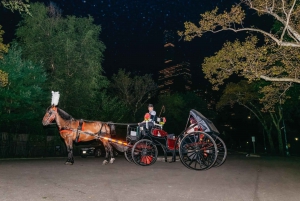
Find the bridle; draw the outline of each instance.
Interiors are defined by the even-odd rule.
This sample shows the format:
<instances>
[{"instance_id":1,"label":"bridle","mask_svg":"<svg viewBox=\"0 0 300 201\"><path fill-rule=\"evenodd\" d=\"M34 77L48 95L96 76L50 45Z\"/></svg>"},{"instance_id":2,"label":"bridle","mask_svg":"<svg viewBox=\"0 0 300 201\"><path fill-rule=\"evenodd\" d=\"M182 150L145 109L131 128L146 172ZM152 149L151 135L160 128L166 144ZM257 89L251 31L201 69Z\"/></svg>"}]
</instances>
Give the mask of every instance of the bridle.
<instances>
[{"instance_id":1,"label":"bridle","mask_svg":"<svg viewBox=\"0 0 300 201\"><path fill-rule=\"evenodd\" d=\"M46 120L43 120L43 125L48 125L54 120L57 113L57 108L53 107L52 107L47 111L48 115L48 116ZM53 109L54 108L56 109Z\"/></svg>"}]
</instances>

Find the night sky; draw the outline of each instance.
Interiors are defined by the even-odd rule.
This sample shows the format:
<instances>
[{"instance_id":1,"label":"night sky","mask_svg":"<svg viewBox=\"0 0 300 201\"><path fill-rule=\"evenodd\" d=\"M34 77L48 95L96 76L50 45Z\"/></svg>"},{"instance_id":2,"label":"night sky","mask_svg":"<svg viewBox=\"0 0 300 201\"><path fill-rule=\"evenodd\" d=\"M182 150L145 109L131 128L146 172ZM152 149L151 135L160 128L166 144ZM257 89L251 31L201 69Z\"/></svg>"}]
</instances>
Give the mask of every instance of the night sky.
<instances>
[{"instance_id":1,"label":"night sky","mask_svg":"<svg viewBox=\"0 0 300 201\"><path fill-rule=\"evenodd\" d=\"M217 6L220 8L230 8L235 1L231 0L152 0L145 1L122 0L52 0L56 5L62 9L63 15L74 15L80 17L85 17L90 15L95 19L95 23L102 26L102 32L100 37L106 46L106 50L104 54L104 60L103 67L108 77L117 72L119 68L124 68L135 73L152 73L154 78L157 78L157 72L164 67L164 52L163 45L164 39L163 30L173 30L171 31L183 30L183 22L188 21L197 22L200 18L200 14L213 9ZM181 60L189 61L191 64L192 71L197 80L202 76L200 66L205 56L210 56L221 47L224 42L234 35L228 31L217 35L207 34L200 39L196 39L191 42L185 42L176 38L176 45L178 54ZM18 17L7 10L1 9L2 12L0 22L6 32L4 36L6 41L10 41L13 34L13 27L17 24ZM41 1L47 5L50 1Z\"/></svg>"}]
</instances>

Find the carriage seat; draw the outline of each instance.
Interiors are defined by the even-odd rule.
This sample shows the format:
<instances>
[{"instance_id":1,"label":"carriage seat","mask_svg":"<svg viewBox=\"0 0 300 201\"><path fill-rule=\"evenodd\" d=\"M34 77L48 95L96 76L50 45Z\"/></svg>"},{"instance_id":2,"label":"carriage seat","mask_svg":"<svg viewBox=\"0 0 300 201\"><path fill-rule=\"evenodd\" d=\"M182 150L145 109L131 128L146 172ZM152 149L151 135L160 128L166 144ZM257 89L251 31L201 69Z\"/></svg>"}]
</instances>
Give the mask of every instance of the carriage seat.
<instances>
[{"instance_id":1,"label":"carriage seat","mask_svg":"<svg viewBox=\"0 0 300 201\"><path fill-rule=\"evenodd\" d=\"M153 136L160 137L164 137L168 135L169 134L165 131L161 129L153 128L155 129L152 129L151 133Z\"/></svg>"}]
</instances>

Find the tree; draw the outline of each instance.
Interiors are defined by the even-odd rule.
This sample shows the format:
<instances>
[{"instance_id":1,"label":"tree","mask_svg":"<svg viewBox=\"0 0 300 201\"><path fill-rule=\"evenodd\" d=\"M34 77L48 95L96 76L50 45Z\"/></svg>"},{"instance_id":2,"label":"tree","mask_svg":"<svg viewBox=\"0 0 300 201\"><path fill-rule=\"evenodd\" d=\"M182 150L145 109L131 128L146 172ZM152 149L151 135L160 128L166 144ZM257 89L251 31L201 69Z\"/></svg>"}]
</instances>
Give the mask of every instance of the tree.
<instances>
[{"instance_id":1,"label":"tree","mask_svg":"<svg viewBox=\"0 0 300 201\"><path fill-rule=\"evenodd\" d=\"M56 5L52 3L47 7L40 3L31 4L31 14L36 17L25 16L16 32L17 38L23 48L24 58L31 60L36 63L43 62L43 65L48 75L47 90L60 91L61 96L59 106L78 118L97 118L91 115L95 113L95 108L97 97L100 93L105 93L103 91L108 84L107 78L102 75L102 68L101 63L103 59L103 52L105 48L104 44L98 39L101 31L101 27L93 23L93 17L81 18L73 16L62 17L61 11Z\"/></svg>"},{"instance_id":2,"label":"tree","mask_svg":"<svg viewBox=\"0 0 300 201\"><path fill-rule=\"evenodd\" d=\"M142 107L149 99L155 95L155 90L157 89L157 85L151 77L151 75L145 74L147 75L140 76L136 75L132 76L130 72L125 72L125 70L121 69L120 69L117 74L114 74L112 78L112 87L114 91L113 93L115 93L120 100L124 102L124 104L128 107L131 112L132 110L133 120L135 120L135 116L138 109Z\"/></svg>"},{"instance_id":3,"label":"tree","mask_svg":"<svg viewBox=\"0 0 300 201\"><path fill-rule=\"evenodd\" d=\"M185 40L189 41L196 37L201 37L204 33L209 32L215 33L227 30L237 32L248 31L262 34L265 38L264 44L259 46L258 39L254 36L248 37L245 42L236 41L232 43L230 42L225 43L222 49L214 56L205 59L203 66L203 70L206 76L216 89L232 74L237 74L246 78L250 81L263 79L272 83L260 90L267 95L260 101L265 101L266 110L272 110L278 102L284 103L285 97L285 92L291 87L293 83L300 83L300 68L299 64L300 56L300 17L299 13L300 9L300 4L295 0L290 1L246 0L242 2L260 16L265 15L272 16L276 22L275 25L280 27L275 33L274 30L266 31L262 29L251 27L244 27L243 24L246 14L241 5L232 6L231 10L228 12L219 13L217 8L201 15L201 19L198 26L191 22L185 22L185 31L179 33Z\"/></svg>"},{"instance_id":4,"label":"tree","mask_svg":"<svg viewBox=\"0 0 300 201\"><path fill-rule=\"evenodd\" d=\"M249 84L244 80L237 83L228 83L225 88L219 101L217 104L217 109L220 110L228 105L232 107L236 104L238 104L242 106L251 112L255 116L262 126L265 131L267 135L270 147L271 153L274 153L275 151L274 145L272 137L272 130L274 127L277 134L277 138L279 149L280 154L283 155L284 153L284 148L282 131L283 119L283 106L278 104L274 107L274 111L262 112L261 108L264 107L259 101L259 99L262 94L260 94L258 88L266 84L267 83L263 82ZM291 112L293 107L287 106L288 112L284 113L287 115ZM299 97L291 94L292 99L287 101L294 101Z\"/></svg>"},{"instance_id":5,"label":"tree","mask_svg":"<svg viewBox=\"0 0 300 201\"><path fill-rule=\"evenodd\" d=\"M29 3L28 5L29 0L25 0L25 4L22 0L2 0L1 3L5 8L9 9L13 12L14 10L18 10L20 12L18 13L24 12L30 15L31 15L29 11ZM3 53L7 53L9 45L7 45L3 44L3 39L2 34L3 36L4 32L5 31L1 30L2 26L0 24L0 59L4 58L3 57ZM8 82L8 74L0 69L0 87L5 87Z\"/></svg>"},{"instance_id":6,"label":"tree","mask_svg":"<svg viewBox=\"0 0 300 201\"><path fill-rule=\"evenodd\" d=\"M106 121L119 122L128 122L127 115L129 112L129 110L125 103L119 100L114 94L104 93L100 93L97 97L97 101L94 106L95 110L95 114L93 116L97 117L98 120Z\"/></svg>"},{"instance_id":7,"label":"tree","mask_svg":"<svg viewBox=\"0 0 300 201\"><path fill-rule=\"evenodd\" d=\"M7 45L3 44L3 39L2 34L3 36L4 32L5 31L1 30L2 26L0 24L0 60L3 59L3 54L8 52L8 49L9 45ZM3 71L3 69L1 70L0 68L0 87L5 87L8 82L8 76L7 72Z\"/></svg>"},{"instance_id":8,"label":"tree","mask_svg":"<svg viewBox=\"0 0 300 201\"><path fill-rule=\"evenodd\" d=\"M19 13L25 12L26 13L30 15L31 15L29 10L30 6L29 4L29 0L2 0L1 3L5 8L10 9L13 13L16 9L16 11L19 11Z\"/></svg>"},{"instance_id":9,"label":"tree","mask_svg":"<svg viewBox=\"0 0 300 201\"><path fill-rule=\"evenodd\" d=\"M0 68L7 72L9 77L9 81L6 86L0 88L0 124L2 128L5 126L17 127L22 121L24 122L32 120L38 118L42 115L40 111L44 111L43 107L45 98L46 97L41 87L45 84L46 78L46 74L41 64L35 64L30 61L21 59L22 53L20 46L19 48L15 43L10 49L7 55L4 56L3 60L0 60Z\"/></svg>"}]
</instances>

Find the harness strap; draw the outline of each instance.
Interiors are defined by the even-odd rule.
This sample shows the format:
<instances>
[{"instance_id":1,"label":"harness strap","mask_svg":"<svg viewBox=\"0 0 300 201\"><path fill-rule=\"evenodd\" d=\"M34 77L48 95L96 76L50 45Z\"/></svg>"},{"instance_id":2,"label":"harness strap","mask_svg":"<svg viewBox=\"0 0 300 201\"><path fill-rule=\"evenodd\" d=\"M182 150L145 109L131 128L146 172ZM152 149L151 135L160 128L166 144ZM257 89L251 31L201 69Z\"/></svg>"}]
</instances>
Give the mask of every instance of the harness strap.
<instances>
[{"instance_id":1,"label":"harness strap","mask_svg":"<svg viewBox=\"0 0 300 201\"><path fill-rule=\"evenodd\" d=\"M79 122L79 123L76 134L75 142L77 143L80 141L78 141L80 136L80 132L78 132L82 130L83 120L84 119L80 119Z\"/></svg>"}]
</instances>

